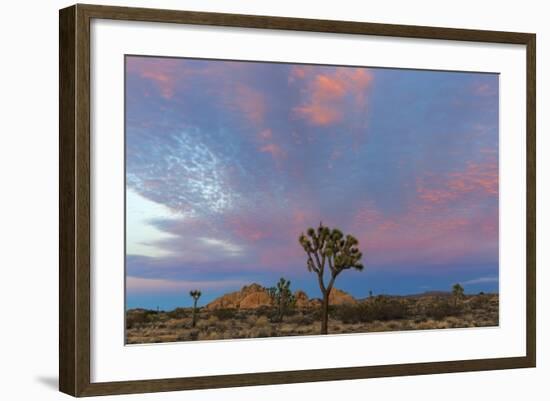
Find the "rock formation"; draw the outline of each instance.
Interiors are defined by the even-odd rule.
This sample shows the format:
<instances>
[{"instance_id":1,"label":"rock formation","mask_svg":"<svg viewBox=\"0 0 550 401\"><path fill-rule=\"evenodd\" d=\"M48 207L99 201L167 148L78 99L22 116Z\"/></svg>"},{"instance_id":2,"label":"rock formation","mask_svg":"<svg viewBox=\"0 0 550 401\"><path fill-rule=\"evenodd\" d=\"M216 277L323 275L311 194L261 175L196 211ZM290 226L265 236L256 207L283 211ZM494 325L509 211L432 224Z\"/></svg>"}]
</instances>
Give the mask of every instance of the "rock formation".
<instances>
[{"instance_id":1,"label":"rock formation","mask_svg":"<svg viewBox=\"0 0 550 401\"><path fill-rule=\"evenodd\" d=\"M343 291L336 288L333 288L330 293L329 298L329 304L332 305L344 305L342 304L354 305L358 303L356 299L352 296L349 294Z\"/></svg>"},{"instance_id":2,"label":"rock formation","mask_svg":"<svg viewBox=\"0 0 550 401\"><path fill-rule=\"evenodd\" d=\"M242 287L241 290L226 294L218 298L206 305L206 309L210 310L221 309L253 309L265 306L273 306L272 301L267 288L255 283ZM336 288L333 288L330 295L330 305L337 305L348 304L353 305L359 302L349 294ZM322 302L317 298L310 299L306 293L300 289L294 292L297 308L306 308L319 307Z\"/></svg>"},{"instance_id":3,"label":"rock formation","mask_svg":"<svg viewBox=\"0 0 550 401\"><path fill-rule=\"evenodd\" d=\"M271 299L267 290L267 289L256 283L244 286L241 290L226 294L218 298L206 305L206 308L210 310L218 309L235 308L252 309L264 306L271 306Z\"/></svg>"}]
</instances>

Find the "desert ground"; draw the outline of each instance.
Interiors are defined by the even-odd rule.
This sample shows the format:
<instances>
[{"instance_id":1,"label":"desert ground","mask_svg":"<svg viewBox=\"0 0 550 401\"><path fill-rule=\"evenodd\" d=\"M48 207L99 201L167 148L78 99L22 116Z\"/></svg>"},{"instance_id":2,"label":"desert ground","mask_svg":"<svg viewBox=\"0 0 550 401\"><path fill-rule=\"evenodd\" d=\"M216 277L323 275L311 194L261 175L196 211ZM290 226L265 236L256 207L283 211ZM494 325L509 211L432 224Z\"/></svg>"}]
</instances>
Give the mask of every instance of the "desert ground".
<instances>
[{"instance_id":1,"label":"desert ground","mask_svg":"<svg viewBox=\"0 0 550 401\"><path fill-rule=\"evenodd\" d=\"M126 311L126 343L130 344L209 340L315 335L320 334L321 320L320 299L309 299L301 290L295 293L297 302L284 313L282 320L278 317L277 310L264 295L264 288L255 283L236 292L225 295L208 304L197 309L196 326L192 326L192 308L177 308L171 311L132 309ZM435 292L406 296L370 296L364 299L355 299L343 291L337 290L330 301L328 330L329 334L357 333L499 326L499 294L465 295L459 299L446 292Z\"/></svg>"}]
</instances>

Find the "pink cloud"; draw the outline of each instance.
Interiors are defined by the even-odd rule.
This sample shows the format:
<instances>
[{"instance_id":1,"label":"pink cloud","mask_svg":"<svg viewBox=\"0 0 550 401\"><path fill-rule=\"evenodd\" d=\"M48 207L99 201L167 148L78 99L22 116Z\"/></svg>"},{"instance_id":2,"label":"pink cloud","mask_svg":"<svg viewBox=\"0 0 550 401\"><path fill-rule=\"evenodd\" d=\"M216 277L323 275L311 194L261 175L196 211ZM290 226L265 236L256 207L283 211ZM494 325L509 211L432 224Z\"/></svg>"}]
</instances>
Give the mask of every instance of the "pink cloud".
<instances>
[{"instance_id":1,"label":"pink cloud","mask_svg":"<svg viewBox=\"0 0 550 401\"><path fill-rule=\"evenodd\" d=\"M488 84L489 83L478 83L474 85L473 90L474 94L475 94L479 96L491 96L496 94L497 92L497 88Z\"/></svg>"},{"instance_id":2,"label":"pink cloud","mask_svg":"<svg viewBox=\"0 0 550 401\"><path fill-rule=\"evenodd\" d=\"M346 106L346 98L351 96L355 101L357 107L365 107L365 91L370 86L372 79L372 74L367 70L363 68L337 68L333 73L312 73L312 70L295 69L291 71L292 81L297 79L306 80L306 98L301 105L295 107L293 110L299 117L303 118L311 124L321 126L333 124L342 120Z\"/></svg>"},{"instance_id":3,"label":"pink cloud","mask_svg":"<svg viewBox=\"0 0 550 401\"><path fill-rule=\"evenodd\" d=\"M403 212L396 214L384 214L371 203L367 203L358 209L353 218L352 230L357 235L364 250L369 256L371 262L380 264L408 262L412 263L441 264L450 263L473 255L492 258L498 248L498 207L477 209L476 205L485 198L498 196L498 166L491 152L490 157L484 161L467 163L464 168L444 175L426 174L417 180L417 197L411 199Z\"/></svg>"},{"instance_id":4,"label":"pink cloud","mask_svg":"<svg viewBox=\"0 0 550 401\"><path fill-rule=\"evenodd\" d=\"M498 195L499 180L498 177L498 165L495 159L479 163L473 162L469 162L465 169L449 173L443 178L430 175L426 177L422 177L417 180L417 194L420 199L428 203L440 204L452 201L472 193L478 193L490 195ZM488 155L495 155L491 153Z\"/></svg>"},{"instance_id":5,"label":"pink cloud","mask_svg":"<svg viewBox=\"0 0 550 401\"><path fill-rule=\"evenodd\" d=\"M273 143L269 143L269 144L264 145L260 148L260 152L270 154L273 159L277 161L279 161L286 157L286 153L282 150L280 146Z\"/></svg>"},{"instance_id":6,"label":"pink cloud","mask_svg":"<svg viewBox=\"0 0 550 401\"><path fill-rule=\"evenodd\" d=\"M313 66L303 66L295 65L291 67L289 77L289 82L291 83L295 81L300 79L304 79L308 73L312 70Z\"/></svg>"},{"instance_id":7,"label":"pink cloud","mask_svg":"<svg viewBox=\"0 0 550 401\"><path fill-rule=\"evenodd\" d=\"M369 224L365 224L362 231L357 234L362 248L367 256L366 261L379 264L409 263L413 266L419 263L428 264L440 264L451 263L472 255L485 255L493 253L498 245L498 238L494 231L498 224L498 216L489 215L483 216L479 219L474 216L462 217L449 214L445 209L441 208L427 212L417 205L411 205L404 214L396 216L382 216ZM480 219L483 223L480 230ZM495 241L488 241L491 237Z\"/></svg>"},{"instance_id":8,"label":"pink cloud","mask_svg":"<svg viewBox=\"0 0 550 401\"><path fill-rule=\"evenodd\" d=\"M249 218L237 216L233 216L227 220L227 224L230 230L240 239L248 241L256 242L269 237L270 233L269 228L264 227L264 226L261 222L255 221Z\"/></svg>"},{"instance_id":9,"label":"pink cloud","mask_svg":"<svg viewBox=\"0 0 550 401\"><path fill-rule=\"evenodd\" d=\"M212 289L229 288L246 284L241 280L202 280L198 281L190 280L161 279L157 278L147 278L128 276L126 278L126 287L129 292L136 293L174 292L180 293L198 288L205 289Z\"/></svg>"},{"instance_id":10,"label":"pink cloud","mask_svg":"<svg viewBox=\"0 0 550 401\"><path fill-rule=\"evenodd\" d=\"M264 140L268 140L272 138L272 133L271 129L265 129L261 131L260 131L258 135L260 139Z\"/></svg>"},{"instance_id":11,"label":"pink cloud","mask_svg":"<svg viewBox=\"0 0 550 401\"><path fill-rule=\"evenodd\" d=\"M266 111L266 101L264 95L260 92L244 84L237 84L232 94L231 95L236 106L241 111L250 122L256 125L260 125L263 123Z\"/></svg>"},{"instance_id":12,"label":"pink cloud","mask_svg":"<svg viewBox=\"0 0 550 401\"><path fill-rule=\"evenodd\" d=\"M161 96L167 99L171 99L174 95L177 83L182 77L184 63L180 60L167 58L156 58L152 59L148 58L130 57L126 61L126 67L128 72L149 80L153 81L160 92Z\"/></svg>"}]
</instances>

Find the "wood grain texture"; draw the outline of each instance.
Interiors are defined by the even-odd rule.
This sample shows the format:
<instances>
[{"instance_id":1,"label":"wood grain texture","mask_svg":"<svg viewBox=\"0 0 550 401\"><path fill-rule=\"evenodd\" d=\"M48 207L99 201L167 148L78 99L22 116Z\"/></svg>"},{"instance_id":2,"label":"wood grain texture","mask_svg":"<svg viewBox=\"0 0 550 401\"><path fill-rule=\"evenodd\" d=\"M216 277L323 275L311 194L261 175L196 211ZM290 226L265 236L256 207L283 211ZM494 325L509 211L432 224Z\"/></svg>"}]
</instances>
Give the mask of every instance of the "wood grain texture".
<instances>
[{"instance_id":1,"label":"wood grain texture","mask_svg":"<svg viewBox=\"0 0 550 401\"><path fill-rule=\"evenodd\" d=\"M76 321L75 306L75 246L75 205L74 201L75 187L75 117L76 92L75 87L75 38L73 34L75 27L75 8L71 7L60 12L59 57L59 153L60 157L59 162L59 360L59 387L61 391L71 394L75 393L75 379L76 365L74 355L76 348L76 338L75 325Z\"/></svg>"},{"instance_id":2,"label":"wood grain texture","mask_svg":"<svg viewBox=\"0 0 550 401\"><path fill-rule=\"evenodd\" d=\"M536 367L536 37L534 34L529 36L527 43L526 59L527 67L526 85L527 91L527 125L526 130L527 136L526 140L527 162L526 181L527 185L526 202L527 207L526 226L526 266L527 270L526 287L527 300L526 305L526 309L527 357L532 367Z\"/></svg>"},{"instance_id":3,"label":"wood grain texture","mask_svg":"<svg viewBox=\"0 0 550 401\"><path fill-rule=\"evenodd\" d=\"M60 266L60 292L59 385L61 391L74 396L83 396L228 387L412 375L534 367L536 363L536 282L535 261L536 177L535 144L536 98L535 89L536 81L535 34L353 22L181 11L87 5L76 5L60 11L59 21L60 33L60 98L59 109L60 191L59 198L60 234L59 238ZM432 39L519 44L527 46L527 194L527 258L526 262L527 294L526 356L522 357L358 367L339 368L229 375L97 383L90 382L90 183L90 18L252 28Z\"/></svg>"}]
</instances>

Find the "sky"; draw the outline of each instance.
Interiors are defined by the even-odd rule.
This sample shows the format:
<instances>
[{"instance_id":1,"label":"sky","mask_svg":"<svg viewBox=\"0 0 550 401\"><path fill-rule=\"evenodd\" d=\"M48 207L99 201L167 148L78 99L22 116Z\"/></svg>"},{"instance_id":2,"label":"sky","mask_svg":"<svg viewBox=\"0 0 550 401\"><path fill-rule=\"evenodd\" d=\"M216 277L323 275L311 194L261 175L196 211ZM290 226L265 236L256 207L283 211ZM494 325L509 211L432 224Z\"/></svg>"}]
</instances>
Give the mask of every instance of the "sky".
<instances>
[{"instance_id":1,"label":"sky","mask_svg":"<svg viewBox=\"0 0 550 401\"><path fill-rule=\"evenodd\" d=\"M305 254L298 242L299 234L322 223L358 237L364 271L343 271L334 285L358 298L373 294L413 294L435 290L449 290L454 283L462 283L467 293L498 292L498 74L195 59L125 56L126 89L126 308L140 307L168 309L191 305L190 289L201 289L200 305L254 282L270 287L282 276L291 280L291 290L302 289L311 297L320 297L316 275L307 271Z\"/></svg>"}]
</instances>

